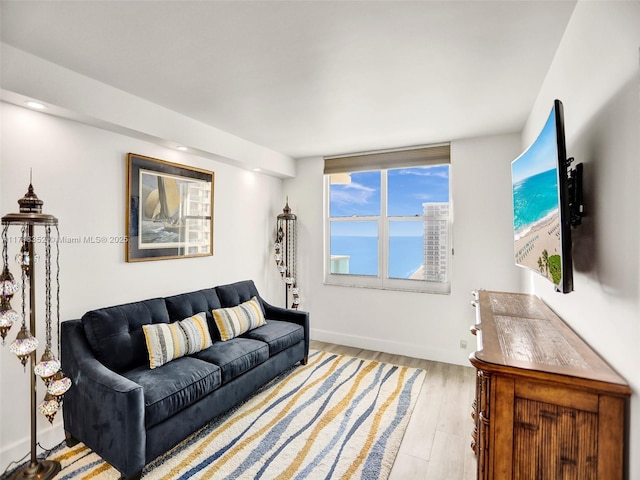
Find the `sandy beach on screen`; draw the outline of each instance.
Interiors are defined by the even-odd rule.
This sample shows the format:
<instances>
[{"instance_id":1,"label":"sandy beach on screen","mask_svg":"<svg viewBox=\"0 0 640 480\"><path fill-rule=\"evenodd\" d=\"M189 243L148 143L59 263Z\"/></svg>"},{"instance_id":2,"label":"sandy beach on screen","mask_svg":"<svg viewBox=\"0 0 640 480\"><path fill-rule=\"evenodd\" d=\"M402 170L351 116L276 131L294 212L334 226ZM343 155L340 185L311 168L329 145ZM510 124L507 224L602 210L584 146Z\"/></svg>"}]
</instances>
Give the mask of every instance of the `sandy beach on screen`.
<instances>
[{"instance_id":1,"label":"sandy beach on screen","mask_svg":"<svg viewBox=\"0 0 640 480\"><path fill-rule=\"evenodd\" d=\"M536 270L539 270L538 260L542 255L543 250L547 250L549 256L561 254L560 249L559 213L556 213L545 222L532 228L529 232L520 238L515 243L515 258L518 263Z\"/></svg>"}]
</instances>

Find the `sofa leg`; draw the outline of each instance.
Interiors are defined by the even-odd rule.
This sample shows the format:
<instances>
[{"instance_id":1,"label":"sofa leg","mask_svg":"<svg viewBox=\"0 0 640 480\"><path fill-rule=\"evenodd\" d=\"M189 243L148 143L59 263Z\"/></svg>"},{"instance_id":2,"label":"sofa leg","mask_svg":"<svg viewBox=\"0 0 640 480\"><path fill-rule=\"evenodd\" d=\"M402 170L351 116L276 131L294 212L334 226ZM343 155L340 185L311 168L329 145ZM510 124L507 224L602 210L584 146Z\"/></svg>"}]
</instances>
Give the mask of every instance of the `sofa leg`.
<instances>
[{"instance_id":1,"label":"sofa leg","mask_svg":"<svg viewBox=\"0 0 640 480\"><path fill-rule=\"evenodd\" d=\"M142 470L140 470L140 471L133 475L128 477L126 475L122 474L121 473L120 480L140 480L141 478Z\"/></svg>"},{"instance_id":2,"label":"sofa leg","mask_svg":"<svg viewBox=\"0 0 640 480\"><path fill-rule=\"evenodd\" d=\"M65 442L68 448L69 447L73 447L79 443L80 443L79 440L72 436L69 431L64 430L65 436Z\"/></svg>"},{"instance_id":3,"label":"sofa leg","mask_svg":"<svg viewBox=\"0 0 640 480\"><path fill-rule=\"evenodd\" d=\"M306 356L302 359L301 364L303 365L307 365L308 363L308 356Z\"/></svg>"}]
</instances>

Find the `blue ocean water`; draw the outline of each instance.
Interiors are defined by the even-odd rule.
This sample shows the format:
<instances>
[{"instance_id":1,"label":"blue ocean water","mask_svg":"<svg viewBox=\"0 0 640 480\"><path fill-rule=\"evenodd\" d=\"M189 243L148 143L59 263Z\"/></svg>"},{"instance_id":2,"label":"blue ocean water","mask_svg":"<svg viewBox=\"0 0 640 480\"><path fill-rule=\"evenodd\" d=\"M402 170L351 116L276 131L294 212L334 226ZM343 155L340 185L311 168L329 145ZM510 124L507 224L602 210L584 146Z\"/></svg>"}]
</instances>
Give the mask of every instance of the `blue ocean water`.
<instances>
[{"instance_id":1,"label":"blue ocean water","mask_svg":"<svg viewBox=\"0 0 640 480\"><path fill-rule=\"evenodd\" d=\"M559 206L558 193L557 170L555 168L550 170L528 177L513 185L514 231L518 232L529 229L534 225L558 209Z\"/></svg>"},{"instance_id":2,"label":"blue ocean water","mask_svg":"<svg viewBox=\"0 0 640 480\"><path fill-rule=\"evenodd\" d=\"M350 255L349 266L349 273L360 275L378 275L378 256L377 245L378 239L374 237L356 236L343 236L333 235L331 239L331 255ZM424 242L422 236L396 236L390 238L389 269L389 277L394 278L407 278L417 270L423 264L424 254Z\"/></svg>"}]
</instances>

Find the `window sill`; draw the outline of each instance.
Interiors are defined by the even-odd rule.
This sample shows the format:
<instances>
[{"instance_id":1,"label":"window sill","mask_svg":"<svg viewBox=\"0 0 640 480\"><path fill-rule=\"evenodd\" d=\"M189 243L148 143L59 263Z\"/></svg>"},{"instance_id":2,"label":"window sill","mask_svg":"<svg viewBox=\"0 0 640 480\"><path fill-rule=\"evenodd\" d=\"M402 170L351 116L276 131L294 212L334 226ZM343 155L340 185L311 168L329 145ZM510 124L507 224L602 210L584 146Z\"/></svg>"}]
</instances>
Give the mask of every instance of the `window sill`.
<instances>
[{"instance_id":1,"label":"window sill","mask_svg":"<svg viewBox=\"0 0 640 480\"><path fill-rule=\"evenodd\" d=\"M439 283L437 282L427 282L397 279L393 279L387 280L383 285L380 278L374 277L351 275L330 275L325 277L323 284L329 286L334 286L352 288L363 288L377 290L397 291L408 292L449 295L451 291L450 283L446 282Z\"/></svg>"}]
</instances>

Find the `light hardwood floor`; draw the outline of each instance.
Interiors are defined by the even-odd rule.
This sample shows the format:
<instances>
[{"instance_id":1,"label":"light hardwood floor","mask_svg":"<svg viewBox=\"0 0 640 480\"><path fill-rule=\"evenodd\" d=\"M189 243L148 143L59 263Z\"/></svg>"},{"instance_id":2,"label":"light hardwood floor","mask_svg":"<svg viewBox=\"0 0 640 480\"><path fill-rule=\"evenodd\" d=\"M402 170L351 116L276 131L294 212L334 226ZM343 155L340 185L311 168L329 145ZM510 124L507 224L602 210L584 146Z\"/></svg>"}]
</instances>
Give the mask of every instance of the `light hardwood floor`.
<instances>
[{"instance_id":1,"label":"light hardwood floor","mask_svg":"<svg viewBox=\"0 0 640 480\"><path fill-rule=\"evenodd\" d=\"M323 342L311 341L311 348L394 364L419 368L426 370L426 377L393 467L389 480L474 480L476 476L476 459L470 447L473 424L470 414L475 391L475 371L471 366L467 367L337 345Z\"/></svg>"}]
</instances>

